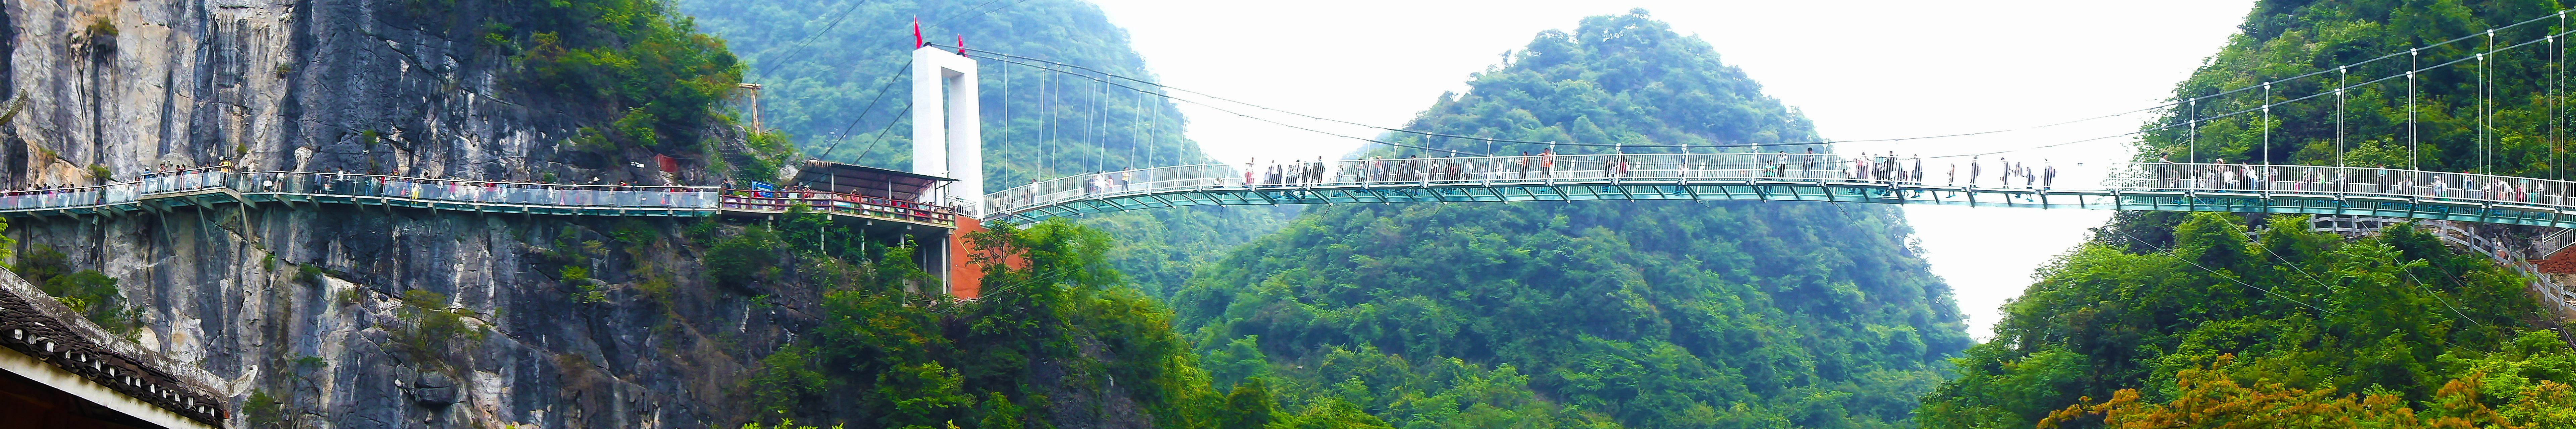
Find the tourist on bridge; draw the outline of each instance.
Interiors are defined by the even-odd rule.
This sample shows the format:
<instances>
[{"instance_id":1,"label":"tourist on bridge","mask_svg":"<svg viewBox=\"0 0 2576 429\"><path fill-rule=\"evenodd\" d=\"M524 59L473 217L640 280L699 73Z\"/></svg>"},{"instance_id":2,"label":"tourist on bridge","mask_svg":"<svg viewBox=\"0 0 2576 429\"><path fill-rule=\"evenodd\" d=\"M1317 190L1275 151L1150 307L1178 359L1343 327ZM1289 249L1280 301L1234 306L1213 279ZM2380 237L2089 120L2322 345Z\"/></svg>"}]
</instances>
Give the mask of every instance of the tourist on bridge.
<instances>
[{"instance_id":1,"label":"tourist on bridge","mask_svg":"<svg viewBox=\"0 0 2576 429\"><path fill-rule=\"evenodd\" d=\"M1982 175L1982 167L1977 156L1972 155L1969 164L1969 179L1968 186L1972 188L1976 186L1978 176Z\"/></svg>"},{"instance_id":2,"label":"tourist on bridge","mask_svg":"<svg viewBox=\"0 0 2576 429\"><path fill-rule=\"evenodd\" d=\"M2042 176L2041 189L2045 190L2053 188L2053 181L2057 174L2057 170L2045 160L2043 160L2044 170Z\"/></svg>"},{"instance_id":3,"label":"tourist on bridge","mask_svg":"<svg viewBox=\"0 0 2576 429\"><path fill-rule=\"evenodd\" d=\"M1904 170L1900 163L1900 159L1892 152L1888 152L1880 155L1880 161L1882 161L1882 177L1886 180L1891 182L1905 180Z\"/></svg>"},{"instance_id":4,"label":"tourist on bridge","mask_svg":"<svg viewBox=\"0 0 2576 429\"><path fill-rule=\"evenodd\" d=\"M1854 157L1851 161L1852 167L1846 175L1849 177L1865 181L1868 180L1867 174L1869 170L1868 160L1865 153L1862 157Z\"/></svg>"},{"instance_id":5,"label":"tourist on bridge","mask_svg":"<svg viewBox=\"0 0 2576 429\"><path fill-rule=\"evenodd\" d=\"M1958 170L1958 164L1954 162L1949 164L1949 166L1945 174L1945 186L1954 186L1958 183L1956 181Z\"/></svg>"},{"instance_id":6,"label":"tourist on bridge","mask_svg":"<svg viewBox=\"0 0 2576 429\"><path fill-rule=\"evenodd\" d=\"M1520 180L1527 180L1530 175L1530 152L1520 152L1520 158L1516 161L1520 163Z\"/></svg>"},{"instance_id":7,"label":"tourist on bridge","mask_svg":"<svg viewBox=\"0 0 2576 429\"><path fill-rule=\"evenodd\" d=\"M2212 180L2222 189L2233 189L2237 186L2234 176L2234 172L2228 165L2222 157L2213 161L2209 173L2213 175Z\"/></svg>"},{"instance_id":8,"label":"tourist on bridge","mask_svg":"<svg viewBox=\"0 0 2576 429\"><path fill-rule=\"evenodd\" d=\"M2171 187L2171 172L2174 163L2169 160L2169 155L2159 153L2157 162L2161 165L2156 169L2156 186L2161 187Z\"/></svg>"},{"instance_id":9,"label":"tourist on bridge","mask_svg":"<svg viewBox=\"0 0 2576 429\"><path fill-rule=\"evenodd\" d=\"M1540 155L1540 160L1542 176L1552 178L1553 170L1555 166L1555 159L1556 155L1552 148L1543 149Z\"/></svg>"},{"instance_id":10,"label":"tourist on bridge","mask_svg":"<svg viewBox=\"0 0 2576 429\"><path fill-rule=\"evenodd\" d=\"M1821 158L1812 146L1805 150L1805 160L1802 169L1802 178L1813 176L1813 171Z\"/></svg>"},{"instance_id":11,"label":"tourist on bridge","mask_svg":"<svg viewBox=\"0 0 2576 429\"><path fill-rule=\"evenodd\" d=\"M2025 183L2025 188L2030 189L2034 188L2034 184L2037 175L2034 169L2028 167L2026 163L2020 165L2021 171L2021 175Z\"/></svg>"},{"instance_id":12,"label":"tourist on bridge","mask_svg":"<svg viewBox=\"0 0 2576 429\"><path fill-rule=\"evenodd\" d=\"M1328 165L1325 157L1319 156L1317 161L1312 165L1312 170L1311 175L1314 182L1323 182L1328 171Z\"/></svg>"},{"instance_id":13,"label":"tourist on bridge","mask_svg":"<svg viewBox=\"0 0 2576 429\"><path fill-rule=\"evenodd\" d=\"M2009 177L2011 173L2011 163L2005 158L1999 157L1997 162L1999 178L2001 182L1998 186L2009 187Z\"/></svg>"},{"instance_id":14,"label":"tourist on bridge","mask_svg":"<svg viewBox=\"0 0 2576 429\"><path fill-rule=\"evenodd\" d=\"M1910 176L1911 181L1917 184L1921 184L1924 181L1925 173L1922 161L1922 157L1918 154L1911 155L1912 167L1912 172Z\"/></svg>"},{"instance_id":15,"label":"tourist on bridge","mask_svg":"<svg viewBox=\"0 0 2576 429\"><path fill-rule=\"evenodd\" d=\"M1243 170L1243 184L1248 187L1254 185L1255 176L1258 168L1257 158L1248 158L1245 166Z\"/></svg>"}]
</instances>

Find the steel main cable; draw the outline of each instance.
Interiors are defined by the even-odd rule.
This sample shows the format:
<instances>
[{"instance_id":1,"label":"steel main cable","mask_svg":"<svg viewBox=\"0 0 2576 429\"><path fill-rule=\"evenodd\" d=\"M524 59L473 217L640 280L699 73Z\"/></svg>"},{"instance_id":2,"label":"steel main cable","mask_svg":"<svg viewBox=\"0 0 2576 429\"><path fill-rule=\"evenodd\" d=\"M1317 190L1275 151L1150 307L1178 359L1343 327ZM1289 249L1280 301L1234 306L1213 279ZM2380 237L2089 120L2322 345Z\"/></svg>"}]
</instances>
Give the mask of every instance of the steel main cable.
<instances>
[{"instance_id":1,"label":"steel main cable","mask_svg":"<svg viewBox=\"0 0 2576 429\"><path fill-rule=\"evenodd\" d=\"M2406 77L2428 70L2438 69L2475 60L2486 54L2478 54L2441 63L2404 73L2395 74L2355 84L2341 86L2333 90L2321 91L2305 96L2265 104L2240 110L2209 116L2198 116L2181 121L2129 132L2054 144L1999 151L1935 156L1926 158L1948 158L2000 154L2062 146L2160 131L2182 126L2196 126L2195 122L2200 122L2259 112L2264 108L2303 101L2333 94L2339 91L2345 91ZM2569 30L2509 46L2498 51L2505 51L2576 34L2576 30Z\"/></svg>"},{"instance_id":2,"label":"steel main cable","mask_svg":"<svg viewBox=\"0 0 2576 429\"><path fill-rule=\"evenodd\" d=\"M866 155L872 152L885 138L896 123L890 122L877 133L877 137L861 152L856 156L852 158L852 163L855 164L864 161ZM907 114L912 107L907 100L904 108L900 110L897 116L899 118L905 114Z\"/></svg>"},{"instance_id":3,"label":"steel main cable","mask_svg":"<svg viewBox=\"0 0 2576 429\"><path fill-rule=\"evenodd\" d=\"M2450 303L2447 299L2442 298L2439 292L2433 289L2418 276L2412 272L2413 263L2399 264L2398 269L2409 276L2414 282L2417 287L2452 311L2462 319L2482 327L2486 326L2482 322L2468 316ZM2423 267L2440 269L2432 264L2431 260L2419 259L2414 263L2421 263ZM2465 279L2458 276L2453 276L2454 280L2466 283ZM2449 274L2447 270L2443 270L2445 274Z\"/></svg>"},{"instance_id":4,"label":"steel main cable","mask_svg":"<svg viewBox=\"0 0 2576 429\"><path fill-rule=\"evenodd\" d=\"M901 75L904 70L910 67L910 59L902 65L897 67L892 75L888 76L887 83L880 88L867 107L862 110L834 136L836 140L832 145L816 156L828 156L830 150L848 138L848 132L870 112L889 92L895 76ZM794 52L803 48L807 43L826 34L848 19L859 8L872 0L855 0L822 29L811 33L786 47L787 52ZM1004 6L976 13L974 17L979 19L992 12L1008 8L1027 1L1020 0ZM763 66L754 74L765 76L783 62L773 62ZM975 11L1000 0L991 0L959 13ZM939 26L958 15L951 16L933 21L932 26ZM900 115L888 124L888 128L901 120ZM884 133L880 133L880 141Z\"/></svg>"},{"instance_id":5,"label":"steel main cable","mask_svg":"<svg viewBox=\"0 0 2576 429\"><path fill-rule=\"evenodd\" d=\"M991 4L999 2L1001 0L989 0L958 11L932 21L932 27L936 27L945 24L950 20L963 15L969 12L973 12Z\"/></svg>"},{"instance_id":6,"label":"steel main cable","mask_svg":"<svg viewBox=\"0 0 2576 429\"><path fill-rule=\"evenodd\" d=\"M2252 285L2234 277L2222 275L2217 271L2201 265L2190 259L2168 252L2161 246L2139 239L2125 231L2117 231L2135 242L2146 245L2160 253L2164 253L2168 256L2210 273L2214 277L2220 277L2243 286L2257 290L2302 306L2317 310L2320 318L2331 312L2324 309L2259 286Z\"/></svg>"},{"instance_id":7,"label":"steel main cable","mask_svg":"<svg viewBox=\"0 0 2576 429\"><path fill-rule=\"evenodd\" d=\"M1824 140L1795 142L1700 145L1613 144L1534 141L1460 135L1377 126L1292 112L1208 94L1074 65L1066 65L1114 77L1245 106L1311 119L1395 132L1435 137L1455 138L1486 141L1489 145L1495 142L1593 147L1613 147L1684 148L1711 148L1792 146L1865 142L1890 142L1972 136L2042 129L2096 120L2127 116L2173 106L2171 104L2106 115L2037 126L1977 132L1897 138L1851 140ZM1039 61L1047 60L973 48L959 48L991 55Z\"/></svg>"},{"instance_id":8,"label":"steel main cable","mask_svg":"<svg viewBox=\"0 0 2576 429\"><path fill-rule=\"evenodd\" d=\"M1812 141L1808 142L1703 145L1634 145L1567 142L1546 142L1457 135L1388 128L1299 114L1242 102L1107 72L1092 68L985 50L960 47L965 50L984 53L999 57L1024 59L1084 70L1106 77L1132 81L1167 89L1201 95L1213 99L1315 119L1383 130L1438 137L1477 139L1499 142L1597 147L1649 147L1666 148L1790 146L1837 143L1899 141L1976 135L2045 128L2105 118L2125 116L2174 106L2177 103L2168 103L2160 106L2054 124L2007 130L1892 139ZM2124 133L2048 145L1999 151L1935 156L1926 158L1948 158L1998 154L2056 147L2134 135L2189 125L2197 121L2203 121L2262 111L2265 107L2302 101L2330 94L2334 91L2322 91L2310 95L2217 115L2194 118L2190 120ZM1279 125L1322 134L1402 147L1407 147L1461 154L1469 152L1400 144L1327 132L1283 123L1242 113L1196 101L1124 85L1116 86L1207 107L1226 113ZM2419 67L2408 73L2396 74L2338 88L2344 90L2371 85L2429 70L2437 69L2481 58L2487 54L2482 53L2426 67ZM2576 31L2567 31L2509 46L2503 50L2509 50L2576 33ZM1100 77L1046 67L1050 71L1072 75L1116 85ZM2295 76L2290 79L2321 74L2326 70ZM2438 46L2477 36L2469 36L2433 45ZM1003 59L996 59L1005 62L1027 64ZM2240 89L2219 93L2224 94L2245 90ZM2219 94L2194 98L2205 99ZM2337 69L2349 69L2350 64ZM2395 53L2381 58L2394 57Z\"/></svg>"},{"instance_id":9,"label":"steel main cable","mask_svg":"<svg viewBox=\"0 0 2576 429\"><path fill-rule=\"evenodd\" d=\"M795 52L802 49L806 44L836 28L838 24L850 17L856 9L866 4L871 0L854 0L850 6L837 15L835 19L824 28L809 34L804 38L786 46L786 52ZM766 77L770 71L774 70L776 66L784 63L772 63L764 65L756 74Z\"/></svg>"},{"instance_id":10,"label":"steel main cable","mask_svg":"<svg viewBox=\"0 0 2576 429\"><path fill-rule=\"evenodd\" d=\"M1443 152L1459 155L1491 156L1484 154L1423 146L1409 145L1341 134L1285 123L1246 114L1192 100L1181 98L1158 92L1112 82L1106 79L1085 74L1058 70L1044 64L1034 64L1004 59L994 59L1001 62L1039 68L1055 72L1092 80L1107 85L1156 96L1171 100L1198 105L1225 113L1295 129L1331 136L1387 145ZM1048 64L1070 67L1081 67L1060 63L1049 62Z\"/></svg>"},{"instance_id":11,"label":"steel main cable","mask_svg":"<svg viewBox=\"0 0 2576 429\"><path fill-rule=\"evenodd\" d=\"M1234 100L1090 68L1042 59L973 48L963 48L933 43L944 48L956 48L988 55L1048 63L1092 72L1111 78L1136 82L1164 89L1194 94L1211 99L1311 119L1387 131L1433 137L1440 137L1523 144L1599 147L1696 148L1753 147L1811 145L1851 142L1893 141L1992 134L1996 131L1891 139L1857 140L1834 140L1778 143L1759 143L1696 145L1619 144L1535 141L1460 135L1385 127L1302 114ZM1290 127L1294 126L1225 109L1204 103L1131 87L1119 85L1126 88L1223 111L1227 113ZM1397 146L1464 154L1472 152L1404 145L1344 135L1325 133L1338 136ZM1050 70L1097 80L1103 78L1067 71ZM2049 125L2054 126L2083 121L2079 120Z\"/></svg>"},{"instance_id":12,"label":"steel main cable","mask_svg":"<svg viewBox=\"0 0 2576 429\"><path fill-rule=\"evenodd\" d=\"M849 138L848 132L858 123L862 121L885 96L890 93L891 86L897 81L895 77L903 74L911 66L912 62L908 60L896 68L887 76L885 84L881 86L876 97L864 108L859 111L841 130L833 135L834 139L833 143L813 156L818 158L829 155L830 151ZM907 100L906 112L900 113L885 126L890 129L895 123L901 122L904 113L908 113L909 105ZM854 158L853 162L860 161Z\"/></svg>"},{"instance_id":13,"label":"steel main cable","mask_svg":"<svg viewBox=\"0 0 2576 429\"><path fill-rule=\"evenodd\" d=\"M984 18L993 12L1005 9L1027 2L1029 0L1017 0L1012 3L990 9L984 10L975 14L969 21L962 21L956 23L962 25L973 20ZM951 16L934 22L934 26L947 24L957 17ZM975 6L980 9L983 5L989 5L998 0L994 0Z\"/></svg>"},{"instance_id":14,"label":"steel main cable","mask_svg":"<svg viewBox=\"0 0 2576 429\"><path fill-rule=\"evenodd\" d=\"M2560 10L2553 14L2498 27L2490 28L2485 31L2358 62L2268 81L2263 85L2252 85L2135 110L2044 125L1979 132L1896 138L1845 140L1825 140L1794 142L1702 145L1641 145L1535 141L1469 136L1385 127L1297 113L1231 99L1076 65L1057 64L1170 90L1194 94L1216 100L1311 119L1394 132L1436 137L1482 139L1492 142L1598 147L1701 148L1792 146L1845 143L1874 142L1890 142L1972 136L2042 129L2090 121L2126 116L2168 108L2211 98L2268 87L2268 84L2314 77L2405 55L2414 54L2424 49L2439 47L2553 18L2562 18L2568 10ZM988 50L931 43L934 45L997 56L1056 63L1048 60ZM2516 45L2507 49L2551 39L2568 34L2564 32ZM2472 57L2476 58L2491 54L2494 50ZM1239 116L1250 116L1228 111Z\"/></svg>"}]
</instances>

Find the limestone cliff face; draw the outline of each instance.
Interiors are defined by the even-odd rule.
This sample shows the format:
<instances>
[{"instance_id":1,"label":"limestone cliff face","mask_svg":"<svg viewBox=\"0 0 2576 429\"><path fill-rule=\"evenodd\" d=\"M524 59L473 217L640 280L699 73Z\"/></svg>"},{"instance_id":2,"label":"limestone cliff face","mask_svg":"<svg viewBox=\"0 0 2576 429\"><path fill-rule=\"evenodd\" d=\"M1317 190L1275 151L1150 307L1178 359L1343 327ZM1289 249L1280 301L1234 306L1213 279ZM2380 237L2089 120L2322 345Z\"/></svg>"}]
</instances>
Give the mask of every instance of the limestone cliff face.
<instances>
[{"instance_id":1,"label":"limestone cliff face","mask_svg":"<svg viewBox=\"0 0 2576 429\"><path fill-rule=\"evenodd\" d=\"M238 410L256 393L279 400L274 413L255 406L236 414L235 426L354 427L706 427L744 422L733 396L753 350L773 350L799 320L796 292L706 287L679 231L686 219L617 224L617 220L268 204L197 207L111 217L12 219L9 236L62 248L78 268L94 268L113 276L143 325L135 342L223 378ZM532 180L548 175L660 184L614 156L558 153L555 146L603 110L515 91L502 76L507 56L474 40L475 29L512 8L479 0L5 0L0 21L0 97L8 114L0 129L0 186L79 185L131 178L159 165L211 165L230 159L245 169L368 172L426 177ZM544 260L575 254L601 292L559 281ZM456 329L441 332L407 305L461 316ZM612 240L611 230L642 232Z\"/></svg>"}]
</instances>

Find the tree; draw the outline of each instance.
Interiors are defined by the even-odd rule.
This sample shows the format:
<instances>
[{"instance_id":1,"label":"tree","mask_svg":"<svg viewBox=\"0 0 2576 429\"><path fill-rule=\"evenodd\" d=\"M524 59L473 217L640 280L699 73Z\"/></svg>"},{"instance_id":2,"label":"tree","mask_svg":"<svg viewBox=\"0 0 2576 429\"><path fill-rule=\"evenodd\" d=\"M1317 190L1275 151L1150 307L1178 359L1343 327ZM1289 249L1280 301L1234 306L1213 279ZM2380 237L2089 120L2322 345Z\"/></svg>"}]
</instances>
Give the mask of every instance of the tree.
<instances>
[{"instance_id":1,"label":"tree","mask_svg":"<svg viewBox=\"0 0 2576 429\"><path fill-rule=\"evenodd\" d=\"M1248 378L1238 383L1226 396L1224 406L1218 410L1215 422L1217 429L1267 429L1280 420L1275 401L1271 396L1266 382L1260 378Z\"/></svg>"}]
</instances>

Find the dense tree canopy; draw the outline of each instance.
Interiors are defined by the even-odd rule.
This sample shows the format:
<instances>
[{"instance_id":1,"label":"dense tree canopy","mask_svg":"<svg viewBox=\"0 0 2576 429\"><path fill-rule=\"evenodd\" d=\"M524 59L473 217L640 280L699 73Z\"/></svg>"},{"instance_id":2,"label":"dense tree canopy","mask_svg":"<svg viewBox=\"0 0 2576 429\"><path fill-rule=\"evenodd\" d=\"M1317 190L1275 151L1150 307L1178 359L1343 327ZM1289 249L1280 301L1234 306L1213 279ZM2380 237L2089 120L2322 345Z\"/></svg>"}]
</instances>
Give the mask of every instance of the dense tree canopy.
<instances>
[{"instance_id":1,"label":"dense tree canopy","mask_svg":"<svg viewBox=\"0 0 2576 429\"><path fill-rule=\"evenodd\" d=\"M2562 58L2575 44L2545 38L2576 24L2553 17L2563 6L2552 0L2502 0L2488 1L2260 0L2231 42L2177 88L2173 100L2184 103L2148 128L2141 159L2291 163L2334 165L2339 159L2351 165L2476 172L2554 178L2567 174L2565 148L2569 92Z\"/></svg>"},{"instance_id":2,"label":"dense tree canopy","mask_svg":"<svg viewBox=\"0 0 2576 429\"><path fill-rule=\"evenodd\" d=\"M2542 316L2523 288L2525 279L2477 255L2456 253L2437 238L2404 224L2382 236L2346 241L2334 235L2308 231L2304 217L2276 217L2252 239L2238 215L2200 213L2175 228L2176 243L2165 250L2140 253L2107 244L2088 245L2043 270L2042 280L2008 306L1993 340L1973 347L1957 363L1961 375L1925 398L1916 418L1928 428L2022 428L2089 400L2109 400L2122 405L2095 405L2093 411L2144 412L2141 403L2175 412L2208 394L2241 395L2224 400L2310 401L2323 408L2344 395L2361 394L2402 407L2462 400L2445 386L2467 382L2484 406L2505 407L2527 398L2526 390L2547 381L2563 386L2576 376L2576 355L2553 333L2526 325ZM2235 384L2259 390L2238 392Z\"/></svg>"},{"instance_id":3,"label":"dense tree canopy","mask_svg":"<svg viewBox=\"0 0 2576 429\"><path fill-rule=\"evenodd\" d=\"M752 226L708 246L771 249L748 257L783 262L769 280L818 291L821 324L810 331L810 342L766 356L759 376L746 384L766 417L890 428L1021 428L1120 424L1172 428L1204 428L1224 403L1198 367L1186 341L1170 326L1171 313L1155 300L1123 285L1121 276L1106 263L1111 240L1098 230L1056 221L1021 229L1006 226L970 237L991 256L971 262L985 266L989 295L974 301L956 301L912 291L935 277L913 266L911 248L896 248L874 256L827 247L787 246L764 226ZM817 238L799 230L818 222L818 215L801 211L788 215L786 241L850 239L847 228ZM710 251L710 267L726 256Z\"/></svg>"},{"instance_id":4,"label":"dense tree canopy","mask_svg":"<svg viewBox=\"0 0 2576 429\"><path fill-rule=\"evenodd\" d=\"M1927 273L1896 210L1884 207L1799 203L1624 202L1615 204L1352 205L1315 208L1285 229L1226 256L1174 297L1182 328L1194 329L1219 385L1260 377L1295 411L1362 409L1396 427L1865 427L1902 425L1917 396L1940 381L1942 360L1969 344L1947 286ZM1586 18L1575 31L1547 31L1508 61L1475 76L1467 93L1444 96L1409 127L1461 135L1559 141L1683 143L1807 141L1816 137L1808 123L1694 38L1678 34L1641 12ZM1482 152L1484 141L1404 138L1398 143ZM1415 149L1377 148L1370 156L1421 154ZM1544 149L1507 145L1505 151Z\"/></svg>"}]
</instances>

